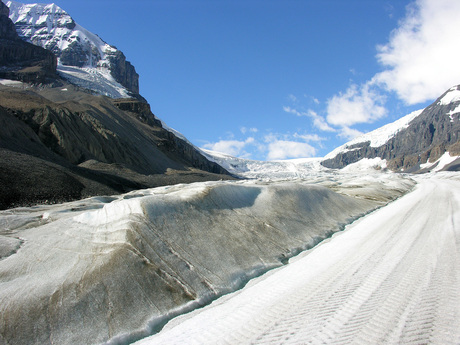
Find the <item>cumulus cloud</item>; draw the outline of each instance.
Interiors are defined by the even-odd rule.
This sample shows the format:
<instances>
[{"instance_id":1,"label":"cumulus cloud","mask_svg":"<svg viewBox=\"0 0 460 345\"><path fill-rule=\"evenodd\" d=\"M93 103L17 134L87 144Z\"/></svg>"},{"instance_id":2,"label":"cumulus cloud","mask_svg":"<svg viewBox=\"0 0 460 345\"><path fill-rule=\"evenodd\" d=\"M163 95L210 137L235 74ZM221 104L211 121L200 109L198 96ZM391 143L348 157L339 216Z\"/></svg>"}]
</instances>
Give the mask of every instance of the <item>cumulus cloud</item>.
<instances>
[{"instance_id":1,"label":"cumulus cloud","mask_svg":"<svg viewBox=\"0 0 460 345\"><path fill-rule=\"evenodd\" d=\"M327 101L326 118L326 125L339 126L338 137L352 138L361 133L351 127L358 124L371 123L387 115L385 94L389 91L395 92L399 99L410 105L435 99L450 87L460 83L460 71L458 67L460 59L460 46L458 42L460 35L460 0L415 0L407 9L406 16L391 34L388 43L377 47L377 58L384 70L374 75L370 80L359 85L353 83L346 91L332 97ZM322 124L317 123L318 129Z\"/></svg>"},{"instance_id":2,"label":"cumulus cloud","mask_svg":"<svg viewBox=\"0 0 460 345\"><path fill-rule=\"evenodd\" d=\"M309 144L308 142L319 142L325 139L315 134L301 134L297 133L293 134L278 134L270 133L264 136L265 145L265 149L267 153L266 160L275 160L295 158L307 158L315 156L317 152L316 148Z\"/></svg>"},{"instance_id":3,"label":"cumulus cloud","mask_svg":"<svg viewBox=\"0 0 460 345\"><path fill-rule=\"evenodd\" d=\"M313 110L309 110L308 112L308 116L313 119L313 125L320 130L323 131L335 132L335 129L330 126L329 125L323 117L319 115L314 111Z\"/></svg>"},{"instance_id":4,"label":"cumulus cloud","mask_svg":"<svg viewBox=\"0 0 460 345\"><path fill-rule=\"evenodd\" d=\"M375 76L373 81L382 85L388 90L395 91L399 98L409 104L415 104L433 99L450 87L460 82L460 68L458 68L460 59L460 45L458 44L460 35L460 0L418 0L408 7L406 16L392 33L388 43L378 47L377 60L387 69Z\"/></svg>"},{"instance_id":5,"label":"cumulus cloud","mask_svg":"<svg viewBox=\"0 0 460 345\"><path fill-rule=\"evenodd\" d=\"M372 83L371 82L358 86L354 84L350 86L346 92L334 96L328 100L327 109L327 122L333 125L343 127L347 127L361 123L371 123L385 116L387 112L384 106L385 98L374 88Z\"/></svg>"},{"instance_id":6,"label":"cumulus cloud","mask_svg":"<svg viewBox=\"0 0 460 345\"><path fill-rule=\"evenodd\" d=\"M339 132L338 136L345 139L350 140L354 139L354 138L364 134L365 133L360 132L359 130L347 127L342 127Z\"/></svg>"},{"instance_id":7,"label":"cumulus cloud","mask_svg":"<svg viewBox=\"0 0 460 345\"><path fill-rule=\"evenodd\" d=\"M267 160L277 160L291 158L303 158L312 157L316 155L316 149L312 146L307 143L303 142L284 140L274 140L268 144L268 151Z\"/></svg>"},{"instance_id":8,"label":"cumulus cloud","mask_svg":"<svg viewBox=\"0 0 460 345\"><path fill-rule=\"evenodd\" d=\"M217 142L213 143L208 143L203 145L203 148L227 154L233 156L244 156L248 154L243 149L248 145L254 143L255 139L252 137L250 137L245 140L221 140Z\"/></svg>"},{"instance_id":9,"label":"cumulus cloud","mask_svg":"<svg viewBox=\"0 0 460 345\"><path fill-rule=\"evenodd\" d=\"M248 130L243 132L250 132L255 135L239 140L233 138L229 138L215 142L203 144L201 148L227 154L231 156L250 159L255 155L260 160L262 156L269 160L296 158L308 158L316 155L317 150L313 145L321 147L321 142L327 139L316 134L302 133L282 133L266 132L263 134L256 130L246 129Z\"/></svg>"}]
</instances>

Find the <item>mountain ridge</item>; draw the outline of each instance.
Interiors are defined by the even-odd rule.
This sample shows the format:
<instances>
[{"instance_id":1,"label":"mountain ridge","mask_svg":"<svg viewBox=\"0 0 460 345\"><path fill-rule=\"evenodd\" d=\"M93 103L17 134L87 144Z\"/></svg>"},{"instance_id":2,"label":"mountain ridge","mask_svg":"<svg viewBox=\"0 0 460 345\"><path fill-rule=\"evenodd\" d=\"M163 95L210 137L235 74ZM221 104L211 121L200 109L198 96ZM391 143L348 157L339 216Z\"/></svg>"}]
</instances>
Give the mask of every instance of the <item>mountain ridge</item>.
<instances>
[{"instance_id":1,"label":"mountain ridge","mask_svg":"<svg viewBox=\"0 0 460 345\"><path fill-rule=\"evenodd\" d=\"M24 4L14 1L9 1L5 4L10 8L10 18L15 25L19 36L27 41L51 51L57 56L59 73L73 83L88 88L94 87L96 92L115 98L129 97L139 95L139 76L134 67L126 58L124 54L114 46L108 44L99 37L81 26L65 11L55 4ZM106 83L107 91L97 87L96 83Z\"/></svg>"},{"instance_id":2,"label":"mountain ridge","mask_svg":"<svg viewBox=\"0 0 460 345\"><path fill-rule=\"evenodd\" d=\"M413 113L402 119L398 120L401 126L396 126L393 133L384 142L380 142L376 145L372 145L372 136L382 130L381 128L355 139L330 153L321 163L324 167L339 169L365 158L380 158L386 160L388 168L394 171L415 172L424 172L422 166L427 163L433 163L447 152L454 156L460 156L460 84L450 88L431 104L420 112Z\"/></svg>"},{"instance_id":3,"label":"mountain ridge","mask_svg":"<svg viewBox=\"0 0 460 345\"><path fill-rule=\"evenodd\" d=\"M192 145L165 128L160 120L156 118L147 102L139 95L135 98L115 98L106 96L107 85L106 72L91 85L101 86L100 92L78 82L71 83L56 73L62 67L53 53L43 48L24 41L17 35L16 28L9 17L9 8L0 1L0 48L2 65L0 74L0 90L0 157L3 163L0 169L0 209L43 203L56 203L97 195L118 194L132 190L174 184L209 180L232 179L228 172L217 164L208 160ZM40 5L42 9L47 7L50 12L57 11L62 18L57 6ZM61 22L64 27L76 28L69 19ZM110 96L132 96L124 91ZM42 20L50 25L47 30L57 21ZM66 66L76 71L80 67Z\"/></svg>"},{"instance_id":4,"label":"mountain ridge","mask_svg":"<svg viewBox=\"0 0 460 345\"><path fill-rule=\"evenodd\" d=\"M396 172L405 172L420 173L443 170L460 171L460 85L450 88L428 107L413 112L397 120L351 140L333 150L324 157L271 161L266 162L240 158L217 152L202 149L203 153L211 160L219 164L235 175L243 178L274 179L310 178L314 175L328 169L356 169L360 170L373 169L384 169Z\"/></svg>"}]
</instances>

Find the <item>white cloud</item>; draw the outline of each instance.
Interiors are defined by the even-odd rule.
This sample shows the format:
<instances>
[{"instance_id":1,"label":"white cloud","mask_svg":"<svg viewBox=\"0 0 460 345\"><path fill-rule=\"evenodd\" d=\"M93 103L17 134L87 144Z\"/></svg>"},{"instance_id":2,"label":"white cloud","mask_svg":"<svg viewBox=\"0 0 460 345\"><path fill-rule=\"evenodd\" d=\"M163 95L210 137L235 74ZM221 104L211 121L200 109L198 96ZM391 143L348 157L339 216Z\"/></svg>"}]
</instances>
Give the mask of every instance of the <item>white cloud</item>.
<instances>
[{"instance_id":1,"label":"white cloud","mask_svg":"<svg viewBox=\"0 0 460 345\"><path fill-rule=\"evenodd\" d=\"M312 146L307 143L303 142L292 141L284 140L276 140L268 143L268 151L267 160L275 160L293 158L305 158L312 157L316 155L316 149Z\"/></svg>"},{"instance_id":2,"label":"white cloud","mask_svg":"<svg viewBox=\"0 0 460 345\"><path fill-rule=\"evenodd\" d=\"M324 131L335 132L336 130L328 125L328 124L324 118L316 113L315 111L309 109L308 114L313 120L313 124L314 126L322 131Z\"/></svg>"},{"instance_id":3,"label":"white cloud","mask_svg":"<svg viewBox=\"0 0 460 345\"><path fill-rule=\"evenodd\" d=\"M302 113L288 106L284 106L283 109L285 112L294 114L300 117L303 116L307 116L307 114L306 113Z\"/></svg>"},{"instance_id":4,"label":"white cloud","mask_svg":"<svg viewBox=\"0 0 460 345\"><path fill-rule=\"evenodd\" d=\"M344 138L348 140L351 140L359 136L364 134L358 130L352 128L346 127L342 127L338 135L339 137Z\"/></svg>"},{"instance_id":5,"label":"white cloud","mask_svg":"<svg viewBox=\"0 0 460 345\"><path fill-rule=\"evenodd\" d=\"M324 118L319 115L314 111L312 110L307 111L309 112L301 112L295 109L288 106L284 106L283 109L286 113L291 113L300 117L304 116L312 119L314 127L315 127L322 131L328 131L333 132L336 130L335 129L329 126Z\"/></svg>"},{"instance_id":6,"label":"white cloud","mask_svg":"<svg viewBox=\"0 0 460 345\"><path fill-rule=\"evenodd\" d=\"M308 142L312 141L317 142L323 141L326 139L316 134L301 134L295 133L294 136L295 138L299 138L305 140L303 141Z\"/></svg>"},{"instance_id":7,"label":"white cloud","mask_svg":"<svg viewBox=\"0 0 460 345\"><path fill-rule=\"evenodd\" d=\"M460 83L460 47L458 43L460 35L460 0L415 0L407 9L406 16L391 34L388 43L377 47L377 59L384 68L382 72L378 73L370 80L359 85L353 84L344 92L334 96L327 101L327 111L326 121L321 122L322 117L317 117L315 112L309 111L310 117L314 119L316 128L330 125L340 127L337 136L350 139L362 133L351 127L357 124L373 122L387 115L385 93L389 91L395 92L398 98L411 105L435 99L450 87ZM295 113L293 109L288 108L284 110ZM307 114L297 112L298 116Z\"/></svg>"},{"instance_id":8,"label":"white cloud","mask_svg":"<svg viewBox=\"0 0 460 345\"><path fill-rule=\"evenodd\" d=\"M373 86L372 81L359 86L352 84L345 93L341 93L328 100L327 111L327 122L330 124L342 127L347 127L361 123L370 123L386 115L386 108L383 106L385 99Z\"/></svg>"},{"instance_id":9,"label":"white cloud","mask_svg":"<svg viewBox=\"0 0 460 345\"><path fill-rule=\"evenodd\" d=\"M460 47L459 43L460 31L460 0L418 0L408 7L406 16L399 26L393 31L387 44L378 47L377 60L387 69L375 76L374 81L381 84L388 90L395 91L400 99L409 104L414 104L434 99L447 89L452 86L460 83Z\"/></svg>"},{"instance_id":10,"label":"white cloud","mask_svg":"<svg viewBox=\"0 0 460 345\"><path fill-rule=\"evenodd\" d=\"M217 142L213 143L208 143L202 146L203 148L227 154L233 156L246 156L247 154L243 149L248 145L254 143L255 140L252 136L243 141L235 140L221 140Z\"/></svg>"},{"instance_id":11,"label":"white cloud","mask_svg":"<svg viewBox=\"0 0 460 345\"><path fill-rule=\"evenodd\" d=\"M258 130L256 136L252 136L241 140L237 140L232 138L202 145L202 148L227 154L235 157L246 158L250 159L255 156L261 159L264 157L269 160L295 158L308 158L316 155L317 150L313 145L321 147L322 141L327 139L316 134L300 133L278 133L268 132L262 135ZM315 143L311 145L308 143Z\"/></svg>"}]
</instances>

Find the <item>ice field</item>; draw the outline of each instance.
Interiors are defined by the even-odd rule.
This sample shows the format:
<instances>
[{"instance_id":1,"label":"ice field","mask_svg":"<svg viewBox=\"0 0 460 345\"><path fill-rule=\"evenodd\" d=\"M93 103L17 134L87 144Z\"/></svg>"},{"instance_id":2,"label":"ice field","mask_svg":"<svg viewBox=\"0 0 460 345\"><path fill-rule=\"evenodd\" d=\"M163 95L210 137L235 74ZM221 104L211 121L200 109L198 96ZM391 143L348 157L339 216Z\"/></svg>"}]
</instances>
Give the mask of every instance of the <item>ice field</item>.
<instances>
[{"instance_id":1,"label":"ice field","mask_svg":"<svg viewBox=\"0 0 460 345\"><path fill-rule=\"evenodd\" d=\"M137 342L138 345L166 344L460 344L460 269L459 265L460 223L460 183L449 179L421 178L415 190L398 200L353 223L346 230L296 258L288 265L268 273L252 282L242 290L220 299L209 306L173 320L159 334Z\"/></svg>"},{"instance_id":2,"label":"ice field","mask_svg":"<svg viewBox=\"0 0 460 345\"><path fill-rule=\"evenodd\" d=\"M195 183L135 191L122 195L97 197L56 205L42 205L0 211L0 343L9 344L128 344L137 341L143 344L339 343L415 343L454 344L459 342L459 285L458 248L460 221L460 182L455 173L441 173L419 176L373 171L316 172L307 177L272 181L268 179Z\"/></svg>"}]
</instances>

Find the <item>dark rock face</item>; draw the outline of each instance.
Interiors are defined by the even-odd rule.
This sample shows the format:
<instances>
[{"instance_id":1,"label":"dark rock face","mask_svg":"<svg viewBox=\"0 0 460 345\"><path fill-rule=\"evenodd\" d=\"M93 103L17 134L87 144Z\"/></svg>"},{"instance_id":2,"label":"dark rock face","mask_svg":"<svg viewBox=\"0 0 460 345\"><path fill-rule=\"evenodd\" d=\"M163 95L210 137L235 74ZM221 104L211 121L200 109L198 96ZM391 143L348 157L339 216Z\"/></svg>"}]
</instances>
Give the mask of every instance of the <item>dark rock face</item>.
<instances>
[{"instance_id":1,"label":"dark rock face","mask_svg":"<svg viewBox=\"0 0 460 345\"><path fill-rule=\"evenodd\" d=\"M407 172L414 172L420 170L420 164L428 162L434 162L442 156L445 152L449 152L453 155L459 154L460 142L460 112L453 112L460 105L460 101L456 101L445 104L441 101L448 93L460 89L459 85L455 89L451 89L445 93L413 120L411 122L408 127L398 133L386 143L379 147L371 147L369 142L360 143L350 147L348 152L340 153L334 158L323 161L322 165L329 168L339 169L356 162L364 158L374 158L379 157L388 161L388 167L393 171L403 170Z\"/></svg>"},{"instance_id":2,"label":"dark rock face","mask_svg":"<svg viewBox=\"0 0 460 345\"><path fill-rule=\"evenodd\" d=\"M157 118L155 116L152 112L150 106L147 102L140 101L136 99L116 99L112 102L117 108L121 110L129 113L140 121L150 126L155 127L162 127L161 121Z\"/></svg>"},{"instance_id":3,"label":"dark rock face","mask_svg":"<svg viewBox=\"0 0 460 345\"><path fill-rule=\"evenodd\" d=\"M0 169L0 189L5 192L0 195L0 209L47 200L54 202L81 198L92 195L116 194L135 189L154 187L162 185L231 178L223 168L202 156L193 146L161 127L161 123L152 113L148 104L133 99L121 100L112 100L106 97L95 96L79 90L70 84L60 88L30 89L26 91L0 86L0 155L5 163ZM28 188L23 182L29 179L34 181L34 188Z\"/></svg>"},{"instance_id":4,"label":"dark rock face","mask_svg":"<svg viewBox=\"0 0 460 345\"><path fill-rule=\"evenodd\" d=\"M55 56L47 50L29 43L22 41L17 34L13 23L9 18L9 9L2 1L0 3L0 77L9 79L18 80L26 82L39 83L47 82L47 79L56 78L56 73L57 61Z\"/></svg>"},{"instance_id":5,"label":"dark rock face","mask_svg":"<svg viewBox=\"0 0 460 345\"><path fill-rule=\"evenodd\" d=\"M16 32L14 24L9 18L9 8L2 2L0 2L0 37L4 39L9 39L11 40L19 38Z\"/></svg>"},{"instance_id":6,"label":"dark rock face","mask_svg":"<svg viewBox=\"0 0 460 345\"><path fill-rule=\"evenodd\" d=\"M122 52L117 50L113 55L109 55L108 59L111 65L111 74L120 84L124 86L130 91L135 93L139 93L139 76L135 70L134 66L130 62L126 61L126 57Z\"/></svg>"},{"instance_id":7,"label":"dark rock face","mask_svg":"<svg viewBox=\"0 0 460 345\"><path fill-rule=\"evenodd\" d=\"M88 61L88 55L84 48L76 42L72 42L67 49L61 51L58 49L54 49L51 51L55 51L59 57L62 65L69 66L83 67Z\"/></svg>"}]
</instances>

